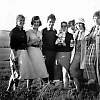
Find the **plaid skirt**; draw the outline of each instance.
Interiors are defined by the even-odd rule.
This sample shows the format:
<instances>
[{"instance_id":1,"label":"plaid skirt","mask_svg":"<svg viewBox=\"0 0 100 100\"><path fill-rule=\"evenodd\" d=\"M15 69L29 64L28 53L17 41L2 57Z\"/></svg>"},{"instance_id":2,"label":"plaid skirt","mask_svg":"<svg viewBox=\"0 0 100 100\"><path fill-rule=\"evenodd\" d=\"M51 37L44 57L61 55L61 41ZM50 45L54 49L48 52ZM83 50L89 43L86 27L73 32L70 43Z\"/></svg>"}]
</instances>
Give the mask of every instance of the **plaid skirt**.
<instances>
[{"instance_id":1,"label":"plaid skirt","mask_svg":"<svg viewBox=\"0 0 100 100\"><path fill-rule=\"evenodd\" d=\"M96 45L97 44L93 43L91 44L87 47L86 48L86 52L84 58L85 56L84 66L85 66L83 75L85 79L91 80L90 79L96 80Z\"/></svg>"}]
</instances>

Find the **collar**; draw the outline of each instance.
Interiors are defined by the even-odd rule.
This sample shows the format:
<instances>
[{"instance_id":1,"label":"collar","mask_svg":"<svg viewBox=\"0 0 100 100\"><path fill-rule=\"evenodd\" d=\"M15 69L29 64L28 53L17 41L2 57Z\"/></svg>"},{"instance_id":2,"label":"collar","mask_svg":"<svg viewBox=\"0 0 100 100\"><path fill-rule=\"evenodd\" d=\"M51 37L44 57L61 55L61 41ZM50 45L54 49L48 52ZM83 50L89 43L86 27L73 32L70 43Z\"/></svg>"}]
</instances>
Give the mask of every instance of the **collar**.
<instances>
[{"instance_id":1,"label":"collar","mask_svg":"<svg viewBox=\"0 0 100 100\"><path fill-rule=\"evenodd\" d=\"M67 30L61 32L66 33L67 33Z\"/></svg>"},{"instance_id":2,"label":"collar","mask_svg":"<svg viewBox=\"0 0 100 100\"><path fill-rule=\"evenodd\" d=\"M67 29L66 31L59 30L60 33L66 34L67 33Z\"/></svg>"},{"instance_id":3,"label":"collar","mask_svg":"<svg viewBox=\"0 0 100 100\"><path fill-rule=\"evenodd\" d=\"M49 30L53 30L54 31L56 29L52 28L54 29L50 29L48 26L47 28L48 32Z\"/></svg>"},{"instance_id":4,"label":"collar","mask_svg":"<svg viewBox=\"0 0 100 100\"><path fill-rule=\"evenodd\" d=\"M84 33L86 31L81 30L78 32Z\"/></svg>"},{"instance_id":5,"label":"collar","mask_svg":"<svg viewBox=\"0 0 100 100\"><path fill-rule=\"evenodd\" d=\"M100 26L98 25L96 25L95 28L95 30L100 30Z\"/></svg>"},{"instance_id":6,"label":"collar","mask_svg":"<svg viewBox=\"0 0 100 100\"><path fill-rule=\"evenodd\" d=\"M20 30L23 30L23 26L21 29L17 24L16 27L17 28Z\"/></svg>"}]
</instances>

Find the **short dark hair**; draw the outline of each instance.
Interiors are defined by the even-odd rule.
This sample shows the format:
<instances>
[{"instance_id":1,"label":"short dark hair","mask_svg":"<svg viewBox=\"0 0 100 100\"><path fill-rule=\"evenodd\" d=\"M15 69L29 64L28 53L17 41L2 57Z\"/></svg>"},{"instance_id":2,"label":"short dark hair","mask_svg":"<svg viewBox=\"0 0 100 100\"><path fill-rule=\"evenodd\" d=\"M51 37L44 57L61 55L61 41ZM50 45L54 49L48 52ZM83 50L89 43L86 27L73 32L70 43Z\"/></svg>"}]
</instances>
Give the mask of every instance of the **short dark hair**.
<instances>
[{"instance_id":1,"label":"short dark hair","mask_svg":"<svg viewBox=\"0 0 100 100\"><path fill-rule=\"evenodd\" d=\"M68 23L69 28L72 23L73 27L75 24L75 20L73 19L74 20L70 20Z\"/></svg>"},{"instance_id":2,"label":"short dark hair","mask_svg":"<svg viewBox=\"0 0 100 100\"><path fill-rule=\"evenodd\" d=\"M62 21L61 23L61 27L63 23L66 24L66 28L67 26L67 22L66 21Z\"/></svg>"},{"instance_id":3,"label":"short dark hair","mask_svg":"<svg viewBox=\"0 0 100 100\"><path fill-rule=\"evenodd\" d=\"M39 20L39 26L43 25L42 24L42 23L39 16L33 16L31 21L31 25L33 25L35 21L35 20Z\"/></svg>"},{"instance_id":4,"label":"short dark hair","mask_svg":"<svg viewBox=\"0 0 100 100\"><path fill-rule=\"evenodd\" d=\"M82 24L82 25L85 31L86 28L84 23L79 23L81 24Z\"/></svg>"},{"instance_id":5,"label":"short dark hair","mask_svg":"<svg viewBox=\"0 0 100 100\"><path fill-rule=\"evenodd\" d=\"M100 10L98 11L96 11L93 16L93 17L97 17L98 18L99 17L100 19Z\"/></svg>"},{"instance_id":6,"label":"short dark hair","mask_svg":"<svg viewBox=\"0 0 100 100\"><path fill-rule=\"evenodd\" d=\"M47 22L50 18L51 19L55 21L56 19L55 15L54 14L50 14L47 19Z\"/></svg>"}]
</instances>

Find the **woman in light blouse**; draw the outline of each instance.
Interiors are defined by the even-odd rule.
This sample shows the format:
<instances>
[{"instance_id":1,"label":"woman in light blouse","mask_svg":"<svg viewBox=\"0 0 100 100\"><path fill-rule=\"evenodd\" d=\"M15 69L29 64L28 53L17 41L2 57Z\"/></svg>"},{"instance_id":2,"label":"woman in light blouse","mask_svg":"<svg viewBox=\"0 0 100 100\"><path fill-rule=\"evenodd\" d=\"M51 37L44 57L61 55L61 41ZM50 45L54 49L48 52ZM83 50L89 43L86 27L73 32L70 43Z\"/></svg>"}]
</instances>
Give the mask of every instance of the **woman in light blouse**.
<instances>
[{"instance_id":1,"label":"woman in light blouse","mask_svg":"<svg viewBox=\"0 0 100 100\"><path fill-rule=\"evenodd\" d=\"M31 21L32 29L28 30L27 33L27 39L28 51L30 62L28 67L27 65L27 71L25 75L24 74L25 79L28 79L27 84L28 89L30 85L31 86L33 79L38 79L38 78L42 79L43 78L47 78L48 76L47 70L45 64L41 49L41 47L42 43L41 45L42 39L42 34L38 29L42 24L40 20L39 16L34 16Z\"/></svg>"}]
</instances>

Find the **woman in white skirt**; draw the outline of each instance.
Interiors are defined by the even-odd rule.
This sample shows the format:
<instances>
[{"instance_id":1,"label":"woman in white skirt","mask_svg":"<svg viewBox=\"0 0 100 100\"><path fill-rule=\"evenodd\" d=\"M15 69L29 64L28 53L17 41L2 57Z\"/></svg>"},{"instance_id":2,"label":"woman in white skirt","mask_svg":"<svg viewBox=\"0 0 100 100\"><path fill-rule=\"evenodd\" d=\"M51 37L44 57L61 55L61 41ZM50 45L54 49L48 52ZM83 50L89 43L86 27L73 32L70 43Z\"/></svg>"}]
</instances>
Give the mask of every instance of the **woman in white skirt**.
<instances>
[{"instance_id":1,"label":"woman in white skirt","mask_svg":"<svg viewBox=\"0 0 100 100\"><path fill-rule=\"evenodd\" d=\"M22 77L23 79L27 79L27 81L28 79L27 84L28 89L30 85L31 86L33 79L38 79L38 78L42 79L43 78L47 78L48 76L47 70L46 68L44 59L41 51L41 47L42 41L41 42L42 38L42 35L40 31L38 31L39 26L41 26L41 22L39 16L34 16L32 19L31 24L33 29L28 30L26 34L27 34L27 39L28 49L27 49L29 57L29 63L28 63L29 65L25 68L24 69L22 73L23 73Z\"/></svg>"},{"instance_id":2,"label":"woman in white skirt","mask_svg":"<svg viewBox=\"0 0 100 100\"><path fill-rule=\"evenodd\" d=\"M28 54L26 48L27 50L27 38L25 30L23 30L23 28L25 21L25 17L22 15L18 15L16 19L16 27L11 30L10 35L10 46L11 48L10 59L11 75L9 82L9 84L7 90L7 91L11 91L12 87L14 86L13 90L15 90L18 85L19 79L23 69L25 69L21 66L23 65L24 67L27 66L28 62L27 64L28 60L27 61L28 57Z\"/></svg>"}]
</instances>

